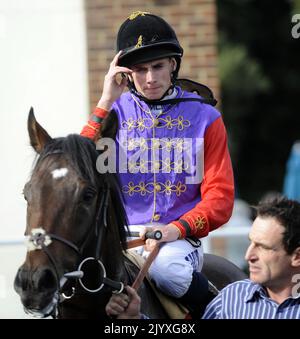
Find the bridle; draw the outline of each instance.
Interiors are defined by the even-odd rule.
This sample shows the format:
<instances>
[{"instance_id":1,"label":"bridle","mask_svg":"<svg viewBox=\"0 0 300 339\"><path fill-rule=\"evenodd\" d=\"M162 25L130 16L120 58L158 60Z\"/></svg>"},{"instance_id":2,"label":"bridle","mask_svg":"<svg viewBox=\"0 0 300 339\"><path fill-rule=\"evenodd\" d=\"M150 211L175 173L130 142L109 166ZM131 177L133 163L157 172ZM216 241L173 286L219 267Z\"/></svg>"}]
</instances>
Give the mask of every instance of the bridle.
<instances>
[{"instance_id":1,"label":"bridle","mask_svg":"<svg viewBox=\"0 0 300 339\"><path fill-rule=\"evenodd\" d=\"M83 239L84 239L83 243L79 246L59 235L51 233L47 233L42 227L32 229L31 234L27 236L27 242L28 252L36 250L41 250L46 254L54 270L56 278L57 289L54 295L52 302L43 310L41 312L44 317L51 315L55 318L59 315L58 304L70 299L76 294L76 289L73 285L71 294L67 295L63 291L64 286L68 280L74 280L78 281L84 291L88 293L98 293L105 285L110 287L114 293L121 293L124 288L124 284L121 282L112 280L107 278L105 266L101 260L100 250L106 235L108 225L107 224L108 209L110 197L110 186L106 183L103 188L103 194L102 194L95 222L95 228L92 223ZM56 261L48 247L54 240L61 243L76 253L79 259L79 262L77 270L65 273L60 279ZM84 276L84 267L89 261L94 261L98 264L100 279L99 287L92 289L88 288L85 284L82 279ZM84 258L82 258L83 251L92 237L96 237L96 247L94 255ZM62 151L56 150L43 155L45 156L52 154L63 153Z\"/></svg>"}]
</instances>

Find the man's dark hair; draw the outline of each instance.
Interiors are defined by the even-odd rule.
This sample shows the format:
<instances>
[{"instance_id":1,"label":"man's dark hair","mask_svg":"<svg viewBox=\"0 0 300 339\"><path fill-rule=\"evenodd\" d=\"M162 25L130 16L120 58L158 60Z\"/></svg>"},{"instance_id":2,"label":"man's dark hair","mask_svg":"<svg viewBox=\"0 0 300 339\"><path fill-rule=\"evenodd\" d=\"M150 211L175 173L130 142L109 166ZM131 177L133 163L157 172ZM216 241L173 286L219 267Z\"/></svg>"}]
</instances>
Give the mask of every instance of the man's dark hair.
<instances>
[{"instance_id":1,"label":"man's dark hair","mask_svg":"<svg viewBox=\"0 0 300 339\"><path fill-rule=\"evenodd\" d=\"M268 217L275 218L285 229L283 236L283 244L285 249L288 254L292 254L295 249L300 246L300 204L298 201L287 199L286 197L277 195L273 198L263 200L255 207L258 217L264 218Z\"/></svg>"}]
</instances>

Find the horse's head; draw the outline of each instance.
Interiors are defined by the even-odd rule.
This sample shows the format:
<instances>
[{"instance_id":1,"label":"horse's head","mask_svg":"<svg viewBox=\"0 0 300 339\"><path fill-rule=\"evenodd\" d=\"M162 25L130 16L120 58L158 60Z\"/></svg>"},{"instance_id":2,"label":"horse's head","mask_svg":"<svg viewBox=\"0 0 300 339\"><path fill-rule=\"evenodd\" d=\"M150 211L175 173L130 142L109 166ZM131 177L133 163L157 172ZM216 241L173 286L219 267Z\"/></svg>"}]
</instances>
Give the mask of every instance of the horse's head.
<instances>
[{"instance_id":1,"label":"horse's head","mask_svg":"<svg viewBox=\"0 0 300 339\"><path fill-rule=\"evenodd\" d=\"M66 280L65 274L77 270L80 262L89 256L99 259L106 255L117 256L116 250L112 244L116 242L120 248L120 241L125 244L124 218L121 201L117 197L116 186L110 174L100 175L96 170L97 151L95 145L89 140L78 135L70 135L65 138L52 139L45 130L37 122L31 109L28 119L28 129L31 145L38 154L38 158L29 181L24 188L24 196L27 202L27 219L26 232L28 249L25 262L19 269L15 279L15 289L19 295L26 311L36 315L44 316L51 313L59 298L62 287ZM110 206L112 202L117 205L118 213L116 217ZM109 249L103 249L103 241L112 243ZM116 229L106 230L111 223L116 225Z\"/></svg>"}]
</instances>

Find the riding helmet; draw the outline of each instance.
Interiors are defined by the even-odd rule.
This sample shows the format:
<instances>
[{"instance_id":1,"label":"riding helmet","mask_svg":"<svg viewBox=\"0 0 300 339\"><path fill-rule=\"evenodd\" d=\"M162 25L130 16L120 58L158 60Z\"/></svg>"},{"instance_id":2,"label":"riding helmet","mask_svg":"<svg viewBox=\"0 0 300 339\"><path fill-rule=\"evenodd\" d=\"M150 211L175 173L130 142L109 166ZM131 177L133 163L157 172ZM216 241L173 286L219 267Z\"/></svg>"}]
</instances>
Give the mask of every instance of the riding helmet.
<instances>
[{"instance_id":1,"label":"riding helmet","mask_svg":"<svg viewBox=\"0 0 300 339\"><path fill-rule=\"evenodd\" d=\"M123 50L119 58L119 65L129 67L133 65L147 62L167 57L174 57L177 62L177 67L174 73L175 78L177 77L180 66L181 58L183 54L183 50L172 27L162 18L147 12L142 12L138 11L131 14L123 23L120 27L117 37L117 51Z\"/></svg>"}]
</instances>

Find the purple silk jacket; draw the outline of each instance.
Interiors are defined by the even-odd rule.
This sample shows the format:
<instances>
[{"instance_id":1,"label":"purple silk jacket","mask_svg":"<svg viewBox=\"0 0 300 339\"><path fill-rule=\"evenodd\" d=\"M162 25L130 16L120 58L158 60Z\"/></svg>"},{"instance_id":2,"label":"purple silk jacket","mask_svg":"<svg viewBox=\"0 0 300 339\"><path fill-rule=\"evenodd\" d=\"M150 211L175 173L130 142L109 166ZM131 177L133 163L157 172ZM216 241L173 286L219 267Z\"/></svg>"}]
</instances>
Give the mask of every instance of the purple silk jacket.
<instances>
[{"instance_id":1,"label":"purple silk jacket","mask_svg":"<svg viewBox=\"0 0 300 339\"><path fill-rule=\"evenodd\" d=\"M156 222L165 224L178 219L185 213L192 209L201 199L200 187L203 175L204 161L204 138L206 130L221 114L211 106L200 102L181 102L172 106L162 106L163 111L155 115L151 113L148 105L127 91L115 102L112 108L118 116L119 126L117 137L117 170L120 180L129 224L143 224ZM177 98L200 97L195 94L183 91L177 86Z\"/></svg>"}]
</instances>

